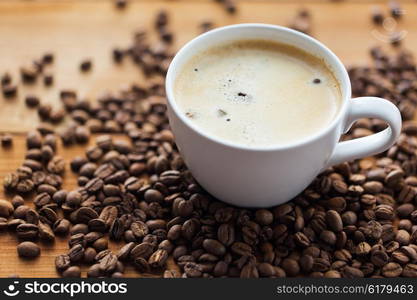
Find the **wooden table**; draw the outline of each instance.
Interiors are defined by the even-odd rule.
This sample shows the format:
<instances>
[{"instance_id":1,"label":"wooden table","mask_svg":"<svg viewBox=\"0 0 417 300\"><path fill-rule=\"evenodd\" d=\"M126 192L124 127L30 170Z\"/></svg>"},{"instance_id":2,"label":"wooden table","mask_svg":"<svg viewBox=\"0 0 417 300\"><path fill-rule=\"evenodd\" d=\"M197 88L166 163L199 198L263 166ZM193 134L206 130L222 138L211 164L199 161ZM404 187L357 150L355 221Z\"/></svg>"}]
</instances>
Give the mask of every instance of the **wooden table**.
<instances>
[{"instance_id":1,"label":"wooden table","mask_svg":"<svg viewBox=\"0 0 417 300\"><path fill-rule=\"evenodd\" d=\"M17 78L19 67L30 63L47 51L54 52L56 60L51 68L56 80L53 87L45 88L40 84L29 86L19 86L19 96L13 100L4 99L0 95L0 133L11 131L14 135L14 145L12 150L0 149L0 177L17 168L21 163L25 154L24 132L34 127L38 122L37 112L26 108L23 100L26 93L38 94L44 102L48 102L59 108L58 91L64 88L75 88L81 97L93 100L100 93L107 90L115 91L124 85L145 80L137 68L128 62L118 65L112 64L111 51L115 46L129 46L134 31L143 28L152 28L152 22L156 13L164 7L170 14L172 27L177 34L175 44L177 48L200 32L199 23L210 19L217 26L246 22L258 22L287 25L299 8L309 8L313 17L313 35L331 48L342 60L346 65L360 65L370 61L367 54L369 47L376 45L388 46L383 40L388 35L386 30L376 31L370 20L370 7L376 3L385 8L386 1L344 1L340 2L320 1L243 0L238 3L239 12L235 15L228 15L220 5L211 0L144 0L132 1L124 11L115 10L112 1L100 0L22 1L3 0L0 4L0 75L7 70ZM55 255L67 252L66 240L58 238L53 245L42 244L42 256L34 260L21 260L17 258L16 249L17 239L9 233L0 233L0 277L17 274L23 277L57 277L54 262ZM403 1L404 17L402 21L395 25L396 30L403 30L406 34L405 46L417 52L417 1ZM83 147L77 146L69 149L59 149L59 153L68 160L77 155L83 154ZM80 61L86 58L93 58L93 71L82 75L78 69ZM76 186L75 177L68 171L65 177L64 188L71 189ZM158 276L158 274L139 274L131 268L127 268L126 276ZM1 187L0 198L6 197ZM119 245L111 244L112 249L117 249Z\"/></svg>"}]
</instances>

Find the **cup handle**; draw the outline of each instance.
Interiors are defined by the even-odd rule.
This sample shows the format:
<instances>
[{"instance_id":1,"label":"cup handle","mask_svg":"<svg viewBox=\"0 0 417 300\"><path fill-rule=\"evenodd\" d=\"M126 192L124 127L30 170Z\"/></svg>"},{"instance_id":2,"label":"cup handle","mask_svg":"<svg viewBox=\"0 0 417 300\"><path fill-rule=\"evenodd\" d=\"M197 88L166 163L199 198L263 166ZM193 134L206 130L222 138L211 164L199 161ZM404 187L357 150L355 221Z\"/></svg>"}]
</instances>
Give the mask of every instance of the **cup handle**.
<instances>
[{"instance_id":1,"label":"cup handle","mask_svg":"<svg viewBox=\"0 0 417 300\"><path fill-rule=\"evenodd\" d=\"M351 102L344 130L344 134L348 131L353 123L360 118L377 118L386 121L389 127L380 132L368 136L347 141L339 142L336 146L326 166L326 168L343 162L365 157L380 153L386 150L394 144L401 132L402 121L401 120L401 115L397 107L389 101L378 97L360 97L351 100Z\"/></svg>"}]
</instances>

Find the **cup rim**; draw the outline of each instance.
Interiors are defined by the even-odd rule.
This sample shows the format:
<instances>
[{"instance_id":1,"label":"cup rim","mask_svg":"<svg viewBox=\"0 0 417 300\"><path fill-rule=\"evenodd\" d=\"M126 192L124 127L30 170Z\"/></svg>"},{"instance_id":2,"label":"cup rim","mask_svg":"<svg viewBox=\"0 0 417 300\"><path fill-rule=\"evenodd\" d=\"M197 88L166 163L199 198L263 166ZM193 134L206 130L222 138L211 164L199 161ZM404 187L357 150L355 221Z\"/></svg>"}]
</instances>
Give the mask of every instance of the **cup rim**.
<instances>
[{"instance_id":1,"label":"cup rim","mask_svg":"<svg viewBox=\"0 0 417 300\"><path fill-rule=\"evenodd\" d=\"M201 34L187 42L176 54L168 69L165 82L166 96L168 104L177 117L185 124L195 132L201 136L211 141L227 147L245 151L263 151L268 152L270 151L285 150L302 146L317 140L326 135L336 127L346 113L348 103L351 98L351 85L349 76L345 67L338 57L324 44L308 35L298 31L283 26L260 23L243 23L220 27ZM282 145L260 146L250 146L242 145L219 138L204 131L187 118L185 114L180 109L175 100L173 89L175 78L174 72L178 67L179 57L183 55L188 50L207 36L218 34L226 30L231 30L239 28L250 28L248 27L261 28L265 28L282 31L292 34L304 39L320 48L321 52L326 52L327 55L331 57L334 62L330 64L326 59L330 66L334 68L333 72L340 71L341 78L335 74L336 78L339 82L342 96L342 104L337 114L333 119L328 126L301 140L295 142Z\"/></svg>"}]
</instances>

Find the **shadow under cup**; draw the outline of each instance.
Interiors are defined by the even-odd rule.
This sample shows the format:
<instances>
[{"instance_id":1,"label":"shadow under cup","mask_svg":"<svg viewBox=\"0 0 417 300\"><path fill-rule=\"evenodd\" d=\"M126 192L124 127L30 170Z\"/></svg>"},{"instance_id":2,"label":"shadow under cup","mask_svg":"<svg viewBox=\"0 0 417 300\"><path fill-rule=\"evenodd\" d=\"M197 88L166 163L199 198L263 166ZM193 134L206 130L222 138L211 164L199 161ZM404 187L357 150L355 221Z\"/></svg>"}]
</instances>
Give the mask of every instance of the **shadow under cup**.
<instances>
[{"instance_id":1,"label":"shadow under cup","mask_svg":"<svg viewBox=\"0 0 417 300\"><path fill-rule=\"evenodd\" d=\"M284 27L262 24L238 24L213 30L199 36L188 43L177 53L168 70L166 81L166 89L168 101L168 116L177 144L186 164L197 181L210 193L217 198L234 205L248 207L267 207L277 205L290 200L307 187L326 165L343 131L348 103L351 96L350 82L346 69L337 57L328 49L318 41L302 33ZM338 113L327 127L300 141L285 146L250 147L237 145L226 140L222 140L205 132L186 117L175 101L173 90L176 78L185 63L195 55L214 46L235 41L249 39L268 40L290 45L305 51L321 59L338 81L342 98Z\"/></svg>"}]
</instances>

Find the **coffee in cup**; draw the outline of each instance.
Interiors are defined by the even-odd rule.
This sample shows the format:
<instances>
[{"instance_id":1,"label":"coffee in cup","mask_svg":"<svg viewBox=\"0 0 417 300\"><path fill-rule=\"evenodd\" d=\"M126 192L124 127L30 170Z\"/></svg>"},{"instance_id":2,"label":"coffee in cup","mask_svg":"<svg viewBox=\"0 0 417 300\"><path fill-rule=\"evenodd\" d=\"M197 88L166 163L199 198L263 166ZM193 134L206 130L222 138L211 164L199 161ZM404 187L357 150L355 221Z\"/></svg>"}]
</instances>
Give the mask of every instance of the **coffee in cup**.
<instances>
[{"instance_id":1,"label":"coffee in cup","mask_svg":"<svg viewBox=\"0 0 417 300\"><path fill-rule=\"evenodd\" d=\"M323 60L296 47L272 41L251 39L235 41L214 46L193 56L183 66L174 84L174 92L177 103L185 115L194 123L208 134L236 144L248 146L264 146L287 145L301 140L328 126L338 112L342 102L339 84L335 76Z\"/></svg>"}]
</instances>

